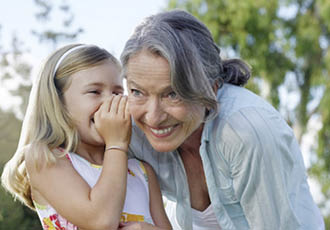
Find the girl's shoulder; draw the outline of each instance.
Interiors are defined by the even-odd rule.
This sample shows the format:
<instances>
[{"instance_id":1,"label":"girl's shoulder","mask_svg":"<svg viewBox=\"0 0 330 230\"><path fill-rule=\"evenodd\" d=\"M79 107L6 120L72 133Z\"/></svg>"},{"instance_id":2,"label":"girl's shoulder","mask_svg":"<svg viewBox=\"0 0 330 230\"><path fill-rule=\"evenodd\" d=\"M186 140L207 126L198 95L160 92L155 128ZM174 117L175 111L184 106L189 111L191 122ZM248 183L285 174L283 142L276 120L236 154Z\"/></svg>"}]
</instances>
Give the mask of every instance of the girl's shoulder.
<instances>
[{"instance_id":1,"label":"girl's shoulder","mask_svg":"<svg viewBox=\"0 0 330 230\"><path fill-rule=\"evenodd\" d=\"M38 172L46 166L50 166L56 164L58 160L59 162L64 160L65 153L63 149L59 148L57 148L50 150L47 145L39 144L30 144L26 146L25 146L18 151L22 151L22 154L24 154L24 158L26 167L29 173L30 172L34 172L34 171Z\"/></svg>"},{"instance_id":2,"label":"girl's shoulder","mask_svg":"<svg viewBox=\"0 0 330 230\"><path fill-rule=\"evenodd\" d=\"M58 178L62 175L64 171L68 173L74 173L72 169L73 168L70 162L65 156L63 152L58 149L49 150L48 148L42 147L36 146L38 147L32 146L27 146L24 150L24 158L27 176L30 184L31 188L39 192L39 187L47 187L48 183L53 183L54 178Z\"/></svg>"}]
</instances>

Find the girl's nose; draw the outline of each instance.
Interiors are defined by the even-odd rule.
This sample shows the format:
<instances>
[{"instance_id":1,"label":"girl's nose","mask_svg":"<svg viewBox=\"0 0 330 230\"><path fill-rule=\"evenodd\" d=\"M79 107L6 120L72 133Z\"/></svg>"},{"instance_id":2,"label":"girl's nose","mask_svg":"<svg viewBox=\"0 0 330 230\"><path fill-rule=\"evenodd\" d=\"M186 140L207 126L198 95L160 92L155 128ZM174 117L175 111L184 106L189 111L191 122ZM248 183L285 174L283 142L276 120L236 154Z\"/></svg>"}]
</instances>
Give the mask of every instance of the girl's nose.
<instances>
[{"instance_id":1,"label":"girl's nose","mask_svg":"<svg viewBox=\"0 0 330 230\"><path fill-rule=\"evenodd\" d=\"M103 102L107 100L110 100L112 96L114 96L113 92L111 91L106 91L102 93L102 100Z\"/></svg>"}]
</instances>

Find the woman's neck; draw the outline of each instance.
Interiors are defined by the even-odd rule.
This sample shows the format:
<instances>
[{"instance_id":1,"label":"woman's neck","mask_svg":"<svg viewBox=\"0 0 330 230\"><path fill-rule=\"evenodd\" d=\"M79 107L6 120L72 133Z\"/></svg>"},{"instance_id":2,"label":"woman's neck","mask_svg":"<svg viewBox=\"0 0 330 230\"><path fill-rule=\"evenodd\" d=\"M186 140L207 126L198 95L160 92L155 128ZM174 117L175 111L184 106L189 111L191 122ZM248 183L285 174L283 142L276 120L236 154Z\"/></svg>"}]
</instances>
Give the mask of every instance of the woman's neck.
<instances>
[{"instance_id":1,"label":"woman's neck","mask_svg":"<svg viewBox=\"0 0 330 230\"><path fill-rule=\"evenodd\" d=\"M201 123L200 127L195 130L184 142L179 148L179 152L188 152L194 154L199 154L199 149L200 147L202 134L204 125L202 124Z\"/></svg>"}]
</instances>

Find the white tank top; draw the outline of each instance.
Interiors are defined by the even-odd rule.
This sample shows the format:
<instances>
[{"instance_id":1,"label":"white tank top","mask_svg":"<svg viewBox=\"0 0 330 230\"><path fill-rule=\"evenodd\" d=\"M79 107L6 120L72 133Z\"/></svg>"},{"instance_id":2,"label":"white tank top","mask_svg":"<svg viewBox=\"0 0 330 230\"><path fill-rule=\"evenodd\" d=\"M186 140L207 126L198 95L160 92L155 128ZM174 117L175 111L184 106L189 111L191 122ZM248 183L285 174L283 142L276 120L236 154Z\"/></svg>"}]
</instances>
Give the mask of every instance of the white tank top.
<instances>
[{"instance_id":1,"label":"white tank top","mask_svg":"<svg viewBox=\"0 0 330 230\"><path fill-rule=\"evenodd\" d=\"M147 174L143 165L141 162L135 159L128 159L127 185L126 196L123 210L121 220L126 222L135 221L147 222L153 224L149 207L149 194ZM79 229L57 213L55 209L49 205L40 205L34 202L37 212L43 227L43 229L53 229L74 230ZM90 187L94 187L102 171L102 166L92 164L75 153L70 153L66 155L75 169L89 185Z\"/></svg>"},{"instance_id":2,"label":"white tank top","mask_svg":"<svg viewBox=\"0 0 330 230\"><path fill-rule=\"evenodd\" d=\"M218 223L211 204L203 211L197 211L199 210L192 209L192 217L193 221L192 226L193 224L193 230L221 230L221 228ZM180 230L182 229L179 224L177 220L176 211L176 203L172 201L165 198L164 197L165 202L165 206L166 212L174 230Z\"/></svg>"}]
</instances>

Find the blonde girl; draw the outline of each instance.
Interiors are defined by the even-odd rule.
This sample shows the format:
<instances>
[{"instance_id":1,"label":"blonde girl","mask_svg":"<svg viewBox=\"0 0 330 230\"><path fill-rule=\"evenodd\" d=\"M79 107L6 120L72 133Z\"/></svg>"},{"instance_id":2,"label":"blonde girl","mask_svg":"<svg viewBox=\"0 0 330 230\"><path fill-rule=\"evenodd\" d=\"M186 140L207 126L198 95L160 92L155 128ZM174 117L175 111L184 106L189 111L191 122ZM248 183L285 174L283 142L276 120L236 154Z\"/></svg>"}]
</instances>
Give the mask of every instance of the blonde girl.
<instances>
[{"instance_id":1,"label":"blonde girl","mask_svg":"<svg viewBox=\"0 0 330 230\"><path fill-rule=\"evenodd\" d=\"M1 178L3 186L26 205L37 212L44 229L58 229L62 230L83 229L132 229L137 226L147 229L169 229L170 225L163 208L159 186L153 171L151 167L136 160L127 160L127 152L131 134L131 122L127 104L127 97L123 96L122 80L120 76L121 67L118 61L107 51L96 46L75 44L66 46L56 51L50 55L42 67L38 77L33 85L26 114L23 123L20 139L17 150L11 160L6 164Z\"/></svg>"}]
</instances>

